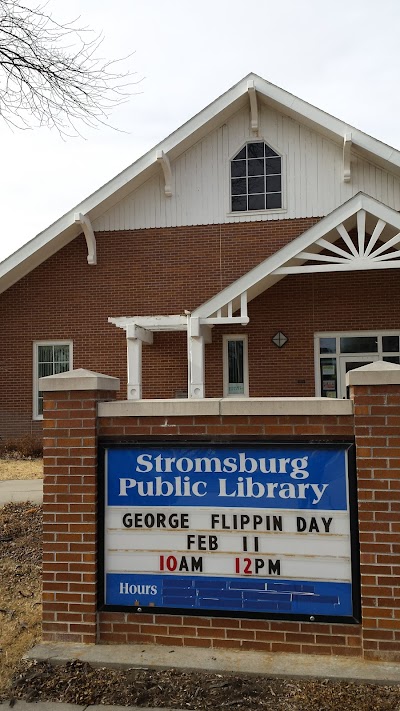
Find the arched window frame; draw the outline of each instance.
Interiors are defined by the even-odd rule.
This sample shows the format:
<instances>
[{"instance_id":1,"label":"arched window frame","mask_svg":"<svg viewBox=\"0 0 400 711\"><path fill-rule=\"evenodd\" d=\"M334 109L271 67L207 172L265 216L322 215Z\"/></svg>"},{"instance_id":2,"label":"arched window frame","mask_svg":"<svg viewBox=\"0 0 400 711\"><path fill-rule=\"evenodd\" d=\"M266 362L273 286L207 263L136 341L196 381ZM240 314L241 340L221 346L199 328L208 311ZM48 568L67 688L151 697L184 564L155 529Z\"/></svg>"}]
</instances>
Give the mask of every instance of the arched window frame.
<instances>
[{"instance_id":1,"label":"arched window frame","mask_svg":"<svg viewBox=\"0 0 400 711\"><path fill-rule=\"evenodd\" d=\"M231 215L250 215L260 213L267 213L282 212L286 210L285 199L285 156L270 142L262 138L252 139L250 138L235 150L229 161L229 211ZM249 175L249 161L255 160L252 156L251 159L246 152L246 158L240 159L246 163L246 175L242 177L246 180L246 193L235 194L233 191L233 181L241 178L233 174L232 164L238 162L238 157L250 144L260 144L270 150L274 155L264 155L263 159L271 158L280 160L280 173L269 173L266 165L264 165L264 171L263 175ZM280 190L275 193L280 195L280 206L272 204L268 207L268 201L267 196L272 194L273 191L268 191L267 178L280 177ZM259 193L249 192L249 186L248 179L259 178L264 178L265 184L263 193ZM249 197L258 195L264 195L266 199L265 206L258 206L250 207ZM235 208L233 202L235 197L241 197L246 197L246 207ZM257 203L255 199L252 204Z\"/></svg>"}]
</instances>

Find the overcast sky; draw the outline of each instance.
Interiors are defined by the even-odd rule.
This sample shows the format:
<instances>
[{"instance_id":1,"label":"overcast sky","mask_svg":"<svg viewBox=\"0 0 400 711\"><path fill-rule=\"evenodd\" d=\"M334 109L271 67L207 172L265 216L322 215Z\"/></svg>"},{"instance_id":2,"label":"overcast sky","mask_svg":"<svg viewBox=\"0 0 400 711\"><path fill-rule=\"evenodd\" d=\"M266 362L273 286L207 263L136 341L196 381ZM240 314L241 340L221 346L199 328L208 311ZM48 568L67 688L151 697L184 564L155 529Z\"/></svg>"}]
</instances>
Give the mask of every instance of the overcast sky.
<instances>
[{"instance_id":1,"label":"overcast sky","mask_svg":"<svg viewBox=\"0 0 400 711\"><path fill-rule=\"evenodd\" d=\"M0 184L2 197L0 259L4 259L156 144L251 71L392 146L400 149L400 100L399 81L400 59L400 0L251 0L204 0L200 3L183 0L51 0L47 6L57 20L70 20L79 14L82 23L106 34L101 53L110 59L136 52L128 63L139 83L129 103L114 111L110 121L123 133L102 127L95 131L85 129L84 137L62 141L57 133L42 129L13 132L0 122L1 162Z\"/></svg>"}]
</instances>

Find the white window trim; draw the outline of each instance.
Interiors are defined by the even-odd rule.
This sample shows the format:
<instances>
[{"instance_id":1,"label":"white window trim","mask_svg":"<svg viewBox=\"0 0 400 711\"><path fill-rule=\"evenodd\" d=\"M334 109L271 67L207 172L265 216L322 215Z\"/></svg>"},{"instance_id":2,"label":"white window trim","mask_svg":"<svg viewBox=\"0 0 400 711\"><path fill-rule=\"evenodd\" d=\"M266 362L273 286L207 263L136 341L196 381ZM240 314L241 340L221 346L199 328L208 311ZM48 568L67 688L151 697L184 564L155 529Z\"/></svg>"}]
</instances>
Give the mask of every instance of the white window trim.
<instances>
[{"instance_id":1,"label":"white window trim","mask_svg":"<svg viewBox=\"0 0 400 711\"><path fill-rule=\"evenodd\" d=\"M377 359L382 359L383 355L388 356L397 354L383 351L382 344L382 337L392 335L400 337L400 327L399 329L379 330L336 331L334 332L319 332L314 334L314 361L315 383L315 393L316 397L321 397L321 385L320 362L321 358L327 358L332 357L337 359L337 364L338 390L337 396L342 399L346 394L342 392L341 385L339 381L340 369L340 358L360 358L366 356L377 357ZM359 337L368 336L379 336L378 348L376 353L353 353L340 354L340 338L351 337ZM319 353L319 338L336 338L336 353L323 355Z\"/></svg>"},{"instance_id":2,"label":"white window trim","mask_svg":"<svg viewBox=\"0 0 400 711\"><path fill-rule=\"evenodd\" d=\"M248 338L247 334L225 334L223 337L223 396L229 398L234 398L249 397L249 381L248 358ZM244 392L242 395L234 394L229 394L228 390L229 382L228 353L228 341L236 341L243 341L243 366L244 388Z\"/></svg>"},{"instance_id":3,"label":"white window trim","mask_svg":"<svg viewBox=\"0 0 400 711\"><path fill-rule=\"evenodd\" d=\"M33 394L32 392L33 400L33 421L39 421L43 420L43 414L38 414L38 394L39 390L38 383L38 346L57 345L65 345L69 346L70 364L70 370L73 370L73 341L66 339L58 339L56 340L42 340L33 342Z\"/></svg>"}]
</instances>

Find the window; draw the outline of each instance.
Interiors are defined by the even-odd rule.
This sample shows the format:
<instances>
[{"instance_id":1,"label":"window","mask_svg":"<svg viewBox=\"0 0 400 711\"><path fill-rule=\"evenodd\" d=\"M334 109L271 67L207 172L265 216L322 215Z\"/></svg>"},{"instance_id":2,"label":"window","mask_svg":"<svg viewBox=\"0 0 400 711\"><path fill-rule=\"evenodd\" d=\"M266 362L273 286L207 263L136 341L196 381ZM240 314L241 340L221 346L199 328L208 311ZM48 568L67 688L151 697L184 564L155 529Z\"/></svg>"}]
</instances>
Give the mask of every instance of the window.
<instances>
[{"instance_id":1,"label":"window","mask_svg":"<svg viewBox=\"0 0 400 711\"><path fill-rule=\"evenodd\" d=\"M231 161L231 196L232 202L231 207L232 211L271 210L282 208L282 159L273 149L263 142L250 142L240 150Z\"/></svg>"},{"instance_id":2,"label":"window","mask_svg":"<svg viewBox=\"0 0 400 711\"><path fill-rule=\"evenodd\" d=\"M72 369L72 342L68 341L59 341L55 342L39 342L34 344L34 360L33 383L33 419L42 419L43 415L43 394L38 388L38 378L61 373Z\"/></svg>"},{"instance_id":3,"label":"window","mask_svg":"<svg viewBox=\"0 0 400 711\"><path fill-rule=\"evenodd\" d=\"M346 387L346 374L351 370L375 361L380 360L400 364L400 333L395 331L365 332L315 334L316 379L316 396L342 398L348 397L348 391Z\"/></svg>"},{"instance_id":4,"label":"window","mask_svg":"<svg viewBox=\"0 0 400 711\"><path fill-rule=\"evenodd\" d=\"M224 351L224 397L233 396L249 396L248 371L248 361L247 336L228 335L223 337Z\"/></svg>"}]
</instances>

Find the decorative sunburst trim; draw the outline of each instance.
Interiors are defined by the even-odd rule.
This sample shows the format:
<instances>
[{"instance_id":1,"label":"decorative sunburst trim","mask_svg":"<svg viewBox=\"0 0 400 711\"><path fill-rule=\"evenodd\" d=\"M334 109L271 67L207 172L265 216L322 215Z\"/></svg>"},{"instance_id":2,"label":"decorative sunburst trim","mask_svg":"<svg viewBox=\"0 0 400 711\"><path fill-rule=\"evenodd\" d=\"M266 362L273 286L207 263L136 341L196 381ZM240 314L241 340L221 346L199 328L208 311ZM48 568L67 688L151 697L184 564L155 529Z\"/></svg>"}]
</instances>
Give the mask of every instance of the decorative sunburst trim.
<instances>
[{"instance_id":1,"label":"decorative sunburst trim","mask_svg":"<svg viewBox=\"0 0 400 711\"><path fill-rule=\"evenodd\" d=\"M367 212L361 208L356 214L356 223L357 237L354 241L342 222L335 227L343 246L338 246L334 241L330 242L322 237L316 240L311 247L316 251L300 251L291 258L289 262L274 271L278 275L301 273L393 268L400 267L400 250L392 249L400 243L400 231L389 239L384 240L383 233L388 223L381 219L368 215L369 221L374 220L375 225L371 235L367 234L366 229ZM381 238L382 245L375 247ZM294 264L298 260L301 264ZM310 260L314 264L307 264Z\"/></svg>"}]
</instances>

